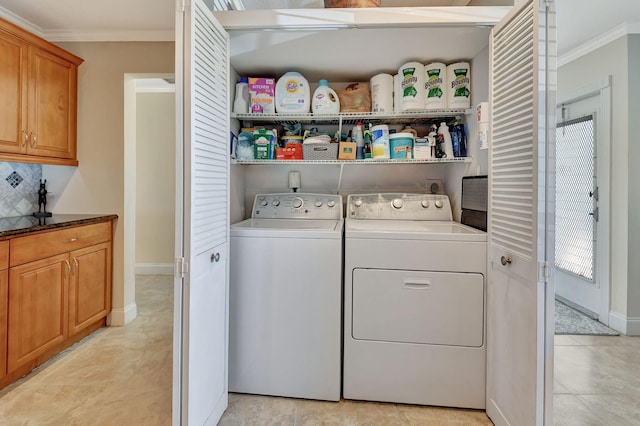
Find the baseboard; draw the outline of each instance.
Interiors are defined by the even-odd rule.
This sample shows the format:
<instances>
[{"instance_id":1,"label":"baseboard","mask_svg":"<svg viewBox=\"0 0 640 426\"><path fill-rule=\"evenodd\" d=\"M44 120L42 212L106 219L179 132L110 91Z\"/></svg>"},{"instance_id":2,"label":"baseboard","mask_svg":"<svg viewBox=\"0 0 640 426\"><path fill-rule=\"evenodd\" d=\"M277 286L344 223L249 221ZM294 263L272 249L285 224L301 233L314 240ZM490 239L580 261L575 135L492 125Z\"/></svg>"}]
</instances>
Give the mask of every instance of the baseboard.
<instances>
[{"instance_id":1,"label":"baseboard","mask_svg":"<svg viewBox=\"0 0 640 426\"><path fill-rule=\"evenodd\" d=\"M171 263L137 263L135 267L135 273L141 275L173 275L174 271L174 265Z\"/></svg>"},{"instance_id":2,"label":"baseboard","mask_svg":"<svg viewBox=\"0 0 640 426\"><path fill-rule=\"evenodd\" d=\"M609 317L609 326L619 332L628 336L640 336L640 318L636 317L627 317L618 313L614 312L610 312Z\"/></svg>"},{"instance_id":3,"label":"baseboard","mask_svg":"<svg viewBox=\"0 0 640 426\"><path fill-rule=\"evenodd\" d=\"M137 314L137 306L135 303L131 303L131 304L124 308L116 308L112 309L111 313L107 317L107 324L110 326L123 326L130 323L136 318Z\"/></svg>"}]
</instances>

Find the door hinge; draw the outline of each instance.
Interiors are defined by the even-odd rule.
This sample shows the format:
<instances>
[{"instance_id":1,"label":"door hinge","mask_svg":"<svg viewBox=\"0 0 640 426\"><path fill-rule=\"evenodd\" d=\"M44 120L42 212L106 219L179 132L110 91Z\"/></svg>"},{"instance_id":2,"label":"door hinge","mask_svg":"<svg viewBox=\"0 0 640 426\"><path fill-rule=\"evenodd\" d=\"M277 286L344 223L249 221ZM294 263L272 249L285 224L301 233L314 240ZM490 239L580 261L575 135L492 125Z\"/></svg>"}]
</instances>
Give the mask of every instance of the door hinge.
<instances>
[{"instance_id":1,"label":"door hinge","mask_svg":"<svg viewBox=\"0 0 640 426\"><path fill-rule=\"evenodd\" d=\"M547 261L539 261L538 264L538 282L542 282L546 284L548 281L548 266Z\"/></svg>"},{"instance_id":2,"label":"door hinge","mask_svg":"<svg viewBox=\"0 0 640 426\"><path fill-rule=\"evenodd\" d=\"M588 214L593 216L596 222L600 221L599 220L599 207L595 207L594 211Z\"/></svg>"},{"instance_id":3,"label":"door hinge","mask_svg":"<svg viewBox=\"0 0 640 426\"><path fill-rule=\"evenodd\" d=\"M184 258L180 257L176 258L174 268L174 276L177 278L184 278L186 273L188 272L188 264L185 260Z\"/></svg>"}]
</instances>

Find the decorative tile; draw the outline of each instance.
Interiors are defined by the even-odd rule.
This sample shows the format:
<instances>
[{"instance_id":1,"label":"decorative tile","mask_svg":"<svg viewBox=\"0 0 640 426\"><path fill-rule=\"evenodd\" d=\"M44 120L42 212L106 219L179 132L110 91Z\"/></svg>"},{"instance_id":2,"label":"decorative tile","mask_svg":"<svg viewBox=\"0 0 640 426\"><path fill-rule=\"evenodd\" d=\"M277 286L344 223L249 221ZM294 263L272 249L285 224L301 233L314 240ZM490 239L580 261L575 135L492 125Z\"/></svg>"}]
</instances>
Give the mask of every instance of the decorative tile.
<instances>
[{"instance_id":1,"label":"decorative tile","mask_svg":"<svg viewBox=\"0 0 640 426\"><path fill-rule=\"evenodd\" d=\"M20 174L19 174L15 171L13 171L10 175L6 177L6 181L14 188L16 188L24 180Z\"/></svg>"}]
</instances>

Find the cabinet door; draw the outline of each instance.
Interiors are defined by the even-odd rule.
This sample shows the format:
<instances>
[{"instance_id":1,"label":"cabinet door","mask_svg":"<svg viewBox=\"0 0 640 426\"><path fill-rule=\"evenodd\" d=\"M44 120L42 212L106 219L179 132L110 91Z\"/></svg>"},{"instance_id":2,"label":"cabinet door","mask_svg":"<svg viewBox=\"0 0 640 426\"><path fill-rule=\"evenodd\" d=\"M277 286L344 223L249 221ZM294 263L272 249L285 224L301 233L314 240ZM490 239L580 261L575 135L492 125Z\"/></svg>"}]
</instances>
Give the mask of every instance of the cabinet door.
<instances>
[{"instance_id":1,"label":"cabinet door","mask_svg":"<svg viewBox=\"0 0 640 426\"><path fill-rule=\"evenodd\" d=\"M26 149L26 108L27 94L26 90L27 66L27 45L17 38L0 30L0 100L0 151L4 153L19 153Z\"/></svg>"},{"instance_id":2,"label":"cabinet door","mask_svg":"<svg viewBox=\"0 0 640 426\"><path fill-rule=\"evenodd\" d=\"M7 321L8 299L8 270L4 270L0 271L0 379L6 375L7 343L7 327L8 323Z\"/></svg>"},{"instance_id":3,"label":"cabinet door","mask_svg":"<svg viewBox=\"0 0 640 426\"><path fill-rule=\"evenodd\" d=\"M77 66L35 47L31 47L29 57L29 142L28 153L34 155L61 158L75 158L76 138Z\"/></svg>"},{"instance_id":4,"label":"cabinet door","mask_svg":"<svg viewBox=\"0 0 640 426\"><path fill-rule=\"evenodd\" d=\"M105 317L110 310L111 300L111 243L104 243L71 252L70 257L72 270L69 288L69 337Z\"/></svg>"},{"instance_id":5,"label":"cabinet door","mask_svg":"<svg viewBox=\"0 0 640 426\"><path fill-rule=\"evenodd\" d=\"M68 276L71 270L68 260L68 253L10 268L9 293L8 336L8 373L37 358L64 341L67 335L67 310Z\"/></svg>"}]
</instances>

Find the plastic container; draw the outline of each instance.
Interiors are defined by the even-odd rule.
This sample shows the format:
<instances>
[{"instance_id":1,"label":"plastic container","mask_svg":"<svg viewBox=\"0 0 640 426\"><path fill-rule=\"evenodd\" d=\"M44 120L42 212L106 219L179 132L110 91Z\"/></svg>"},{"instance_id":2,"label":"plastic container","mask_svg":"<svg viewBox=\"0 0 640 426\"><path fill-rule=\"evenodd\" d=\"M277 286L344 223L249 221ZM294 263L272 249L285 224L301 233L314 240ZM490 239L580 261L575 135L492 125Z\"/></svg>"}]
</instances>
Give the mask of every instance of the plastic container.
<instances>
[{"instance_id":1,"label":"plastic container","mask_svg":"<svg viewBox=\"0 0 640 426\"><path fill-rule=\"evenodd\" d=\"M400 112L411 111L415 111L424 110L425 106L424 90L425 76L424 66L417 62L408 62L400 67L399 72L401 81L400 104Z\"/></svg>"},{"instance_id":2,"label":"plastic container","mask_svg":"<svg viewBox=\"0 0 640 426\"><path fill-rule=\"evenodd\" d=\"M447 159L453 159L454 155L452 141L448 126L447 126L446 122L441 122L438 130L438 134L442 139L443 144L442 148Z\"/></svg>"},{"instance_id":3,"label":"plastic container","mask_svg":"<svg viewBox=\"0 0 640 426\"><path fill-rule=\"evenodd\" d=\"M371 145L372 149L372 159L390 159L389 129L387 125L378 125L371 128L372 137L372 141Z\"/></svg>"},{"instance_id":4,"label":"plastic container","mask_svg":"<svg viewBox=\"0 0 640 426\"><path fill-rule=\"evenodd\" d=\"M358 122L352 133L352 139L356 144L356 159L364 159L364 142L362 122Z\"/></svg>"},{"instance_id":5,"label":"plastic container","mask_svg":"<svg viewBox=\"0 0 640 426\"><path fill-rule=\"evenodd\" d=\"M393 97L394 91L394 78L391 74L378 74L371 78L370 82L372 101L372 112L385 113L390 113L394 111L393 107L394 107Z\"/></svg>"},{"instance_id":6,"label":"plastic container","mask_svg":"<svg viewBox=\"0 0 640 426\"><path fill-rule=\"evenodd\" d=\"M287 72L277 80L275 91L275 107L276 113L309 113L310 109L310 97L311 99L309 84L302 74L298 72Z\"/></svg>"},{"instance_id":7,"label":"plastic container","mask_svg":"<svg viewBox=\"0 0 640 426\"><path fill-rule=\"evenodd\" d=\"M389 135L390 145L390 159L411 159L412 157L413 144L414 140L414 135L411 133L400 132L402 133L397 133Z\"/></svg>"},{"instance_id":8,"label":"plastic container","mask_svg":"<svg viewBox=\"0 0 640 426\"><path fill-rule=\"evenodd\" d=\"M443 63L439 62L435 62L425 66L425 108L428 110L432 110L447 109L447 76L446 78L447 66Z\"/></svg>"},{"instance_id":9,"label":"plastic container","mask_svg":"<svg viewBox=\"0 0 640 426\"><path fill-rule=\"evenodd\" d=\"M340 111L340 104L338 96L336 92L328 86L328 80L321 79L317 88L314 92L312 99L311 108L313 113L324 114L338 114Z\"/></svg>"},{"instance_id":10,"label":"plastic container","mask_svg":"<svg viewBox=\"0 0 640 426\"><path fill-rule=\"evenodd\" d=\"M453 109L466 109L470 108L471 102L471 93L470 66L468 62L458 62L447 66L447 77L448 95L447 107Z\"/></svg>"},{"instance_id":11,"label":"plastic container","mask_svg":"<svg viewBox=\"0 0 640 426\"><path fill-rule=\"evenodd\" d=\"M234 98L233 113L244 114L249 113L250 107L250 98L248 82L248 78L243 76L236 85L235 100Z\"/></svg>"},{"instance_id":12,"label":"plastic container","mask_svg":"<svg viewBox=\"0 0 640 426\"><path fill-rule=\"evenodd\" d=\"M239 160L254 160L254 143L253 134L247 131L242 131L238 137L238 141L236 147L236 158Z\"/></svg>"}]
</instances>

